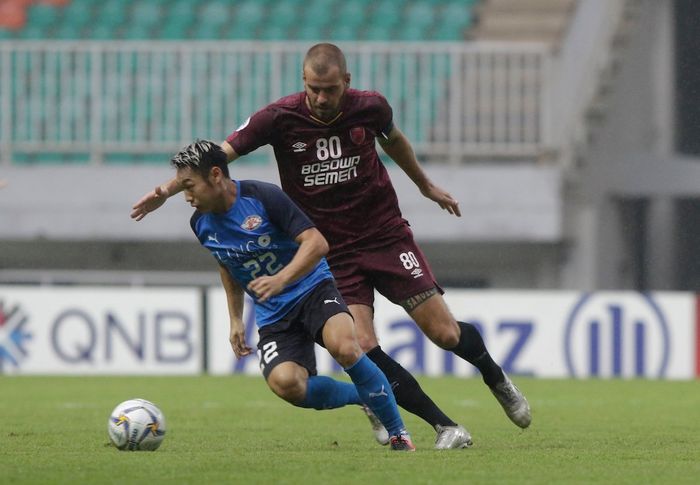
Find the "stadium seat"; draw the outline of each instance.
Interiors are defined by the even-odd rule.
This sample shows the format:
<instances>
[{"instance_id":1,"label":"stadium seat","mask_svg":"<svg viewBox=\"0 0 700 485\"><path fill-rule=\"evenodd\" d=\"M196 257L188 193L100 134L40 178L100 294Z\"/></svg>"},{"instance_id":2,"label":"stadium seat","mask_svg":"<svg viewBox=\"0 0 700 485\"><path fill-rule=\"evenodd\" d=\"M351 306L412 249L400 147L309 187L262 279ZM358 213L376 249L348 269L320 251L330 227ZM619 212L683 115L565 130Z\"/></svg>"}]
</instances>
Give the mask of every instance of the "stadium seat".
<instances>
[{"instance_id":1,"label":"stadium seat","mask_svg":"<svg viewBox=\"0 0 700 485\"><path fill-rule=\"evenodd\" d=\"M276 27L282 27L286 30L290 26L298 25L301 21L299 13L299 7L298 3L290 0L275 3L269 11L269 15L266 21L273 29ZM263 29L265 32L267 29Z\"/></svg>"},{"instance_id":2,"label":"stadium seat","mask_svg":"<svg viewBox=\"0 0 700 485\"><path fill-rule=\"evenodd\" d=\"M265 5L259 1L251 0L250 0L236 4L233 14L233 21L238 24L253 24L257 26L259 23L263 21L266 11Z\"/></svg>"},{"instance_id":3,"label":"stadium seat","mask_svg":"<svg viewBox=\"0 0 700 485\"><path fill-rule=\"evenodd\" d=\"M435 16L435 9L426 3L422 2L415 2L409 5L405 11L404 20L406 28L418 30L424 30L433 23Z\"/></svg>"},{"instance_id":4,"label":"stadium seat","mask_svg":"<svg viewBox=\"0 0 700 485\"><path fill-rule=\"evenodd\" d=\"M27 26L18 32L8 29L0 32L0 39L83 38L107 39L111 38L208 39L317 40L325 38L343 40L461 40L465 29L470 25L472 9L477 0L245 0L234 2L223 0L104 0L98 3L91 0L59 0L32 4L27 9Z\"/></svg>"},{"instance_id":5,"label":"stadium seat","mask_svg":"<svg viewBox=\"0 0 700 485\"><path fill-rule=\"evenodd\" d=\"M260 30L258 36L262 40L281 41L290 39L290 29L285 25L274 23L270 23L263 26Z\"/></svg>"},{"instance_id":6,"label":"stadium seat","mask_svg":"<svg viewBox=\"0 0 700 485\"><path fill-rule=\"evenodd\" d=\"M169 40L188 39L219 40L224 39L285 41L289 40L342 42L358 40L381 41L422 41L427 40L460 41L472 21L473 6L477 0L238 0L234 2L226 0L72 0L61 6L33 3L27 9L27 25L20 30L0 29L0 39L165 39ZM387 70L402 70L406 76L424 76L427 70L435 80L431 93L420 93L423 100L427 96L433 101L426 113L421 112L418 121L416 143L430 137L439 114L439 101L450 75L449 62L417 66L400 59L383 58L373 69L373 76ZM135 141L142 136L136 133L124 133L125 116L136 118L139 126L151 126L153 139L167 139L170 128L180 122L179 106L168 113L169 120L149 122L150 106L141 106L135 115L124 105L130 86L114 88L111 94L120 103L105 111L102 132L111 134L114 140ZM256 84L257 77L269 76L271 71L269 57L251 67L234 57L226 57L227 70L252 100L268 96ZM398 113L410 109L406 101L416 94L406 85L381 88ZM39 156L18 154L16 163L74 163L81 160L80 156L49 154ZM164 163L162 155L128 154L120 157L108 157L107 163ZM116 56L111 54L105 59L121 72L133 74L138 62L137 56ZM38 114L15 132L19 136L27 136L44 128L46 114ZM219 125L231 123L216 114L196 113L198 126L215 127L215 131L220 131ZM243 105L246 112L257 108L256 103L232 93L230 100L233 105ZM285 93L299 89L299 78L280 80L279 86ZM192 83L193 93L177 93L196 100L196 90L207 84ZM67 124L80 117L81 113L65 114ZM255 158L247 157L248 161L268 161L269 153ZM196 70L206 74L207 63ZM84 134L60 135L81 138ZM224 58L213 56L207 62ZM102 105L111 106L108 99ZM246 71L239 77L238 70ZM132 103L143 102L133 98ZM12 83L16 90L19 83Z\"/></svg>"},{"instance_id":7,"label":"stadium seat","mask_svg":"<svg viewBox=\"0 0 700 485\"><path fill-rule=\"evenodd\" d=\"M27 12L27 24L39 28L48 29L56 24L60 17L60 12L57 7L49 5L38 4L30 6Z\"/></svg>"},{"instance_id":8,"label":"stadium seat","mask_svg":"<svg viewBox=\"0 0 700 485\"><path fill-rule=\"evenodd\" d=\"M163 17L163 13L160 5L156 2L139 2L134 4L129 17L129 24L147 27L153 27L158 25Z\"/></svg>"},{"instance_id":9,"label":"stadium seat","mask_svg":"<svg viewBox=\"0 0 700 485\"><path fill-rule=\"evenodd\" d=\"M171 20L185 18L194 19L197 6L197 2L192 0L174 0L176 1L169 2L167 6L167 18Z\"/></svg>"},{"instance_id":10,"label":"stadium seat","mask_svg":"<svg viewBox=\"0 0 700 485\"><path fill-rule=\"evenodd\" d=\"M44 39L47 35L47 30L43 27L32 25L27 25L15 34L16 38L20 39L29 40Z\"/></svg>"},{"instance_id":11,"label":"stadium seat","mask_svg":"<svg viewBox=\"0 0 700 485\"><path fill-rule=\"evenodd\" d=\"M380 25L376 23L372 23L366 27L360 34L362 40L375 41L385 41L393 38L393 27L390 26Z\"/></svg>"},{"instance_id":12,"label":"stadium seat","mask_svg":"<svg viewBox=\"0 0 700 485\"><path fill-rule=\"evenodd\" d=\"M348 1L341 4L338 13L338 27L347 26L357 29L366 22L369 7L365 3L357 1ZM357 38L358 34L356 32L353 37L352 35L347 39Z\"/></svg>"},{"instance_id":13,"label":"stadium seat","mask_svg":"<svg viewBox=\"0 0 700 485\"><path fill-rule=\"evenodd\" d=\"M214 1L210 1L201 7L199 11L199 18L201 23L207 25L214 27L218 30L220 30L222 26L228 23L233 9L230 2Z\"/></svg>"},{"instance_id":14,"label":"stadium seat","mask_svg":"<svg viewBox=\"0 0 700 485\"><path fill-rule=\"evenodd\" d=\"M378 4L370 16L371 21L373 25L390 29L397 25L401 19L401 11L392 0L385 0Z\"/></svg>"}]
</instances>

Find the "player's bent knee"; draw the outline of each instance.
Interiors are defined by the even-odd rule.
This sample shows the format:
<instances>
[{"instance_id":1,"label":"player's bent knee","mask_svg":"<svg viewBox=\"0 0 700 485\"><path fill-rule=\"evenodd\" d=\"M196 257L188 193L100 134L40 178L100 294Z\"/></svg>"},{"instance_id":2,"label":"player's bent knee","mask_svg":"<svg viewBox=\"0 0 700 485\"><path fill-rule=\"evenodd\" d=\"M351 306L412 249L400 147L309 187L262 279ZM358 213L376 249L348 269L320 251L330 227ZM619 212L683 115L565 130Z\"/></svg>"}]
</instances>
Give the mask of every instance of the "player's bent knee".
<instances>
[{"instance_id":1,"label":"player's bent knee","mask_svg":"<svg viewBox=\"0 0 700 485\"><path fill-rule=\"evenodd\" d=\"M452 349L458 345L459 341L459 327L455 328L444 326L432 332L428 336L435 344L444 349Z\"/></svg>"},{"instance_id":2,"label":"player's bent knee","mask_svg":"<svg viewBox=\"0 0 700 485\"><path fill-rule=\"evenodd\" d=\"M271 390L279 397L286 401L296 405L304 401L306 392L306 385L308 376L298 365L291 363L285 363L274 368L268 377L267 382Z\"/></svg>"},{"instance_id":3,"label":"player's bent knee","mask_svg":"<svg viewBox=\"0 0 700 485\"><path fill-rule=\"evenodd\" d=\"M357 335L357 342L359 346L363 352L367 352L372 349L378 345L378 341L374 336L362 335Z\"/></svg>"},{"instance_id":4,"label":"player's bent knee","mask_svg":"<svg viewBox=\"0 0 700 485\"><path fill-rule=\"evenodd\" d=\"M352 365L359 359L362 354L362 350L357 342L354 338L346 338L337 342L333 349L328 349L331 354L338 363L344 368L350 367Z\"/></svg>"}]
</instances>

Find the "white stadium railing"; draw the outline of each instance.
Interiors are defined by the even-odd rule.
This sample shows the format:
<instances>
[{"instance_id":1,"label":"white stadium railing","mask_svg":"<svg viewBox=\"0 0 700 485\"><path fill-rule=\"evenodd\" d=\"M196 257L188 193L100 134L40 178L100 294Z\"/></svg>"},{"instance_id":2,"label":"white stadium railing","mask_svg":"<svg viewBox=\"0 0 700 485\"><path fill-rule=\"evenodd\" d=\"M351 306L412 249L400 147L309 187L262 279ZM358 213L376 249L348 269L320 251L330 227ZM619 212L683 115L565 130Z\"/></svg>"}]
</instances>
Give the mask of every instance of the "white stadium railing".
<instances>
[{"instance_id":1,"label":"white stadium railing","mask_svg":"<svg viewBox=\"0 0 700 485\"><path fill-rule=\"evenodd\" d=\"M0 163L21 162L23 156L40 153L60 153L83 157L91 163L102 163L112 155L171 153L195 137L222 139L257 109L284 95L302 89L301 63L309 43L221 42L56 42L0 41ZM469 157L494 158L535 158L557 147L553 138L552 53L545 45L516 43L359 43L341 43L347 56L353 87L381 91L394 107L395 122L408 135L418 153L456 163Z\"/></svg>"}]
</instances>

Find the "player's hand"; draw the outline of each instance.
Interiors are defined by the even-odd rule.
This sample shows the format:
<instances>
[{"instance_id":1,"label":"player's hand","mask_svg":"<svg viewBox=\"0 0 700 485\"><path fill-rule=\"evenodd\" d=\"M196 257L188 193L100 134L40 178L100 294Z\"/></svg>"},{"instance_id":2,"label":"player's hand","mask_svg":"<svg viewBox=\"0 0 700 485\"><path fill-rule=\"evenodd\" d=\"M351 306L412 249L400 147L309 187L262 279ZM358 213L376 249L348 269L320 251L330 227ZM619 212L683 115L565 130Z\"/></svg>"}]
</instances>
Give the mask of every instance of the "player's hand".
<instances>
[{"instance_id":1,"label":"player's hand","mask_svg":"<svg viewBox=\"0 0 700 485\"><path fill-rule=\"evenodd\" d=\"M264 302L271 297L280 293L284 289L284 285L280 278L273 276L262 276L255 279L248 284L248 290L255 294L260 302Z\"/></svg>"},{"instance_id":2,"label":"player's hand","mask_svg":"<svg viewBox=\"0 0 700 485\"><path fill-rule=\"evenodd\" d=\"M148 213L154 211L163 205L169 196L168 190L163 186L159 186L145 195L132 207L132 211L130 217L138 221L142 220Z\"/></svg>"},{"instance_id":3,"label":"player's hand","mask_svg":"<svg viewBox=\"0 0 700 485\"><path fill-rule=\"evenodd\" d=\"M451 214L461 217L461 212L459 206L459 202L455 199L449 193L437 186L430 184L426 189L421 191L424 196L434 201L444 210Z\"/></svg>"},{"instance_id":4,"label":"player's hand","mask_svg":"<svg viewBox=\"0 0 700 485\"><path fill-rule=\"evenodd\" d=\"M245 339L245 328L242 323L239 325L232 326L230 334L230 342L234 353L237 358L240 358L252 354L252 348L247 345Z\"/></svg>"}]
</instances>

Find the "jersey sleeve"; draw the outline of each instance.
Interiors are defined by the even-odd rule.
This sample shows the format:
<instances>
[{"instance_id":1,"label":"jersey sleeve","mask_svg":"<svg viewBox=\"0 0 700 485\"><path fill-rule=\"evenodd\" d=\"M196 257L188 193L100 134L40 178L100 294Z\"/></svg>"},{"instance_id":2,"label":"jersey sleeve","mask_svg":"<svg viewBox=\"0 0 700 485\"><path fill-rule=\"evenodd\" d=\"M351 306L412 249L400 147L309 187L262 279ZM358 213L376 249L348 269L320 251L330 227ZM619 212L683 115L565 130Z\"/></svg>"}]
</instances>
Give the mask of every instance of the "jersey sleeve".
<instances>
[{"instance_id":1,"label":"jersey sleeve","mask_svg":"<svg viewBox=\"0 0 700 485\"><path fill-rule=\"evenodd\" d=\"M238 155L245 155L264 145L272 143L272 137L275 114L274 110L268 106L255 113L250 117L225 139Z\"/></svg>"},{"instance_id":2,"label":"jersey sleeve","mask_svg":"<svg viewBox=\"0 0 700 485\"><path fill-rule=\"evenodd\" d=\"M390 105L384 96L379 93L376 93L375 110L375 114L374 119L376 123L374 127L378 133L387 138L393 127L393 111Z\"/></svg>"},{"instance_id":3,"label":"jersey sleeve","mask_svg":"<svg viewBox=\"0 0 700 485\"><path fill-rule=\"evenodd\" d=\"M192 215L190 219L190 226L196 237L199 239L199 234L197 228L197 224L200 219L202 214L199 211L195 210Z\"/></svg>"},{"instance_id":4,"label":"jersey sleeve","mask_svg":"<svg viewBox=\"0 0 700 485\"><path fill-rule=\"evenodd\" d=\"M271 222L285 232L293 239L305 230L315 226L308 216L276 185L258 181L241 181L241 187L242 195L251 195L261 201Z\"/></svg>"}]
</instances>

